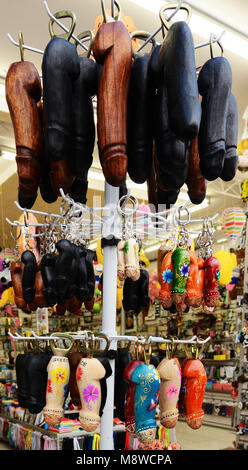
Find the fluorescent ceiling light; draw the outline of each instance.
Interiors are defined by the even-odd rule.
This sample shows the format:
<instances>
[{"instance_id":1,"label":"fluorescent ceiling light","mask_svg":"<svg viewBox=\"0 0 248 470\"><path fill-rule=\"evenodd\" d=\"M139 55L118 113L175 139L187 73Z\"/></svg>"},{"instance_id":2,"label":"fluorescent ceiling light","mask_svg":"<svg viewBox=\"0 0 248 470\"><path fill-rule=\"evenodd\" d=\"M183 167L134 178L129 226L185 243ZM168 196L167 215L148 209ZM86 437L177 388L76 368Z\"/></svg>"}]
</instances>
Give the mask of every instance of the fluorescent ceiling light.
<instances>
[{"instance_id":1,"label":"fluorescent ceiling light","mask_svg":"<svg viewBox=\"0 0 248 470\"><path fill-rule=\"evenodd\" d=\"M193 12L192 8L192 13L189 25L193 33L194 33L205 39L209 39L212 33L218 37L223 31L223 26L219 25L208 19ZM248 60L248 41L242 38L236 34L228 30L225 33L221 40L224 50L226 49ZM130 0L135 4L148 10L158 15L161 7L169 3L162 0L153 0L152 2L149 0ZM181 11L183 12L178 12L172 20L172 21L176 21L181 20L185 18L185 12ZM169 17L169 10L167 14ZM217 45L214 47L218 47Z\"/></svg>"},{"instance_id":2,"label":"fluorescent ceiling light","mask_svg":"<svg viewBox=\"0 0 248 470\"><path fill-rule=\"evenodd\" d=\"M217 243L220 243L225 242L228 240L226 238L222 238L218 240L217 239Z\"/></svg>"},{"instance_id":3,"label":"fluorescent ceiling light","mask_svg":"<svg viewBox=\"0 0 248 470\"><path fill-rule=\"evenodd\" d=\"M0 83L0 96L5 97L5 85Z\"/></svg>"},{"instance_id":4,"label":"fluorescent ceiling light","mask_svg":"<svg viewBox=\"0 0 248 470\"><path fill-rule=\"evenodd\" d=\"M2 151L1 154L1 158L4 158L5 159L14 161L15 159L15 153L10 152L6 151Z\"/></svg>"},{"instance_id":5,"label":"fluorescent ceiling light","mask_svg":"<svg viewBox=\"0 0 248 470\"><path fill-rule=\"evenodd\" d=\"M191 213L192 213L208 207L209 205L209 203L207 199L205 199L201 204L192 206L188 208L188 209L191 215Z\"/></svg>"},{"instance_id":6,"label":"fluorescent ceiling light","mask_svg":"<svg viewBox=\"0 0 248 470\"><path fill-rule=\"evenodd\" d=\"M88 175L89 178L104 182L105 180L105 179L102 173L95 171L89 170Z\"/></svg>"},{"instance_id":7,"label":"fluorescent ceiling light","mask_svg":"<svg viewBox=\"0 0 248 470\"><path fill-rule=\"evenodd\" d=\"M195 233L193 233L191 234L189 229L189 234L190 238L195 239L197 238L199 234Z\"/></svg>"},{"instance_id":8,"label":"fluorescent ceiling light","mask_svg":"<svg viewBox=\"0 0 248 470\"><path fill-rule=\"evenodd\" d=\"M145 247L145 251L144 249L145 253L152 252L156 250L158 250L161 245L161 243L157 244L152 246L150 246L146 248Z\"/></svg>"},{"instance_id":9,"label":"fluorescent ceiling light","mask_svg":"<svg viewBox=\"0 0 248 470\"><path fill-rule=\"evenodd\" d=\"M97 248L97 242L90 244L89 245L89 249L93 250Z\"/></svg>"}]
</instances>

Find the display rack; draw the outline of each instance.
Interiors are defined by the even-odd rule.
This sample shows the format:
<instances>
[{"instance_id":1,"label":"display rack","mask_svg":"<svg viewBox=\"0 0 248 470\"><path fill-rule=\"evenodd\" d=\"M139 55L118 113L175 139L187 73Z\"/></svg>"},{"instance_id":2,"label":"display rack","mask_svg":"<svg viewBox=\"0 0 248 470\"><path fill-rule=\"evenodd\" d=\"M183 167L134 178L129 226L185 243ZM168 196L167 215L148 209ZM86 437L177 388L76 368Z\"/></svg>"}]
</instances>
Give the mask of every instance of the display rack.
<instances>
[{"instance_id":1,"label":"display rack","mask_svg":"<svg viewBox=\"0 0 248 470\"><path fill-rule=\"evenodd\" d=\"M116 351L118 341L126 340L131 341L137 341L137 337L125 336L118 336L116 330L116 295L117 273L117 248L116 244L109 244L108 240L116 240L121 237L121 216L118 210L119 198L119 188L111 186L105 181L105 203L103 208L95 208L89 211L86 207L75 204L71 206L76 210L83 208L84 214L88 213L88 217L94 211L102 209L105 215L102 220L100 216L95 222L95 226L91 227L96 235L100 235L107 241L104 246L103 269L104 273L103 282L102 327L102 332L110 338L110 349ZM187 207L191 201L187 201L184 206L176 207L170 210L151 214L137 210L136 214L145 215L150 220L144 236L155 236L160 239L168 237L168 232L177 230L177 226L185 226L191 223L204 221L204 219L190 219L190 214ZM112 374L107 380L107 398L106 403L101 420L100 431L100 450L113 450L113 426L114 392L115 360L110 358ZM55 219L54 225L59 229L61 228L60 219L64 218L59 214L54 214L32 210L28 210L21 207L16 203L19 210L36 214L47 215ZM23 50L31 51L42 55L44 51L22 43L23 41L16 42L10 34L8 34L9 40L23 52ZM59 26L68 33L68 29L50 12L47 1L43 1L44 6L49 17ZM219 37L211 35L211 40L202 44L195 45L195 49L211 45L216 41L220 46L220 40L224 33L224 30ZM170 342L169 338L151 337L146 340L148 343L152 342L163 343ZM162 26L152 33L139 49L139 51L155 37L162 28ZM196 343L196 336L188 340L175 340L175 343ZM83 41L80 41L76 36L72 35L72 37L84 50L88 50ZM24 338L17 334L8 333L14 341L23 340ZM183 0L179 0L175 10L167 20L171 19L181 6ZM17 226L22 227L22 225L17 221L12 222L6 218L12 229ZM188 215L186 220L179 217L184 208ZM71 204L71 200L61 192L62 199ZM34 332L33 337L25 337L26 340L40 339ZM111 11L113 16L115 2L111 0ZM167 214L171 215L172 222L167 221ZM212 218L207 218L208 221L212 221L219 215L217 214ZM137 231L134 235L139 236L139 225L137 225ZM209 337L199 343L205 343L209 341ZM191 233L201 234L201 232L192 230ZM130 216L130 212L125 211L126 216ZM82 337L82 335L75 335L75 338ZM44 338L52 339L49 336ZM156 219L156 225L153 224Z\"/></svg>"}]
</instances>

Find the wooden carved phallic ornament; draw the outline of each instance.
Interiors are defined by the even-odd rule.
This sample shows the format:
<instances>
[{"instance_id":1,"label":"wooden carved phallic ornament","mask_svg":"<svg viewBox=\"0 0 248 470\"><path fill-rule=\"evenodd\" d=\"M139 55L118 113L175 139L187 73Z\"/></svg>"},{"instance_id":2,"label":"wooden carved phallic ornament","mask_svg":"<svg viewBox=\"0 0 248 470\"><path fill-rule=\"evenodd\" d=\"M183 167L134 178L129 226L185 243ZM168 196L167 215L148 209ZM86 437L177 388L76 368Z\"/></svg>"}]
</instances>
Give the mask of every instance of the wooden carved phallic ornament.
<instances>
[{"instance_id":1,"label":"wooden carved phallic ornament","mask_svg":"<svg viewBox=\"0 0 248 470\"><path fill-rule=\"evenodd\" d=\"M67 357L57 356L53 356L50 361L47 368L48 376L46 395L46 405L43 411L44 419L47 425L54 427L59 425L64 414L63 406L67 391L68 384L69 380L70 372L69 362Z\"/></svg>"},{"instance_id":2,"label":"wooden carved phallic ornament","mask_svg":"<svg viewBox=\"0 0 248 470\"><path fill-rule=\"evenodd\" d=\"M159 295L159 299L164 309L167 309L171 307L172 303L171 291L172 287L173 275L173 269L172 254L173 252L171 251L164 256L161 269L161 287Z\"/></svg>"},{"instance_id":3,"label":"wooden carved phallic ornament","mask_svg":"<svg viewBox=\"0 0 248 470\"><path fill-rule=\"evenodd\" d=\"M135 385L136 383L134 401L134 412L136 427L135 432L138 439L141 443L148 444L154 441L156 433L156 425L155 414L158 401L158 397L160 386L160 377L158 371L153 365L141 364L136 367L131 376L131 380Z\"/></svg>"},{"instance_id":4,"label":"wooden carved phallic ornament","mask_svg":"<svg viewBox=\"0 0 248 470\"><path fill-rule=\"evenodd\" d=\"M209 256L205 261L204 266L204 300L207 307L214 307L216 304L219 296L219 292L218 288L220 275L220 268L221 268L219 260L213 256Z\"/></svg>"},{"instance_id":5,"label":"wooden carved phallic ornament","mask_svg":"<svg viewBox=\"0 0 248 470\"><path fill-rule=\"evenodd\" d=\"M207 187L207 183L201 172L200 167L200 161L198 147L198 135L192 141L190 146L189 153L189 161L188 172L186 182L188 189L188 194L190 199L193 204L200 204L205 199Z\"/></svg>"},{"instance_id":6,"label":"wooden carved phallic ornament","mask_svg":"<svg viewBox=\"0 0 248 470\"><path fill-rule=\"evenodd\" d=\"M22 280L24 265L21 261L12 261L11 264L10 269L11 275L11 279L13 287L15 299L15 303L18 308L22 309L22 310L27 308L27 303L24 299L23 297Z\"/></svg>"},{"instance_id":7,"label":"wooden carved phallic ornament","mask_svg":"<svg viewBox=\"0 0 248 470\"><path fill-rule=\"evenodd\" d=\"M127 169L127 157L126 153L127 137L127 101L132 59L132 46L130 37L126 28L120 21L114 21L109 23L103 23L99 28L94 39L93 50L94 56L96 61L103 65L98 89L97 102L97 124L99 155L104 174L107 182L113 186L119 186L125 182Z\"/></svg>"},{"instance_id":8,"label":"wooden carved phallic ornament","mask_svg":"<svg viewBox=\"0 0 248 470\"><path fill-rule=\"evenodd\" d=\"M128 96L127 119L127 146L128 168L128 173L131 180L138 184L145 183L149 176L152 164L153 156L153 135L151 123L151 90L148 81L148 72L149 54L145 54L140 56L135 57L132 63L129 88Z\"/></svg>"},{"instance_id":9,"label":"wooden carved phallic ornament","mask_svg":"<svg viewBox=\"0 0 248 470\"><path fill-rule=\"evenodd\" d=\"M139 256L139 247L138 242L133 238L129 238L131 239L126 240L124 249L125 263L125 275L130 278L134 281L138 280L140 277Z\"/></svg>"},{"instance_id":10,"label":"wooden carved phallic ornament","mask_svg":"<svg viewBox=\"0 0 248 470\"><path fill-rule=\"evenodd\" d=\"M76 80L80 73L80 69L79 58L76 49L73 44L61 37L52 37L45 49L42 62L44 117L44 126L45 146L46 154L50 164L50 176L52 188L55 194L60 196L59 189L62 188L66 194L73 183L75 178L70 169L70 160L74 129L73 128L73 88Z\"/></svg>"},{"instance_id":11,"label":"wooden carved phallic ornament","mask_svg":"<svg viewBox=\"0 0 248 470\"><path fill-rule=\"evenodd\" d=\"M134 360L129 363L126 367L123 374L124 379L128 384L126 395L125 408L125 431L132 437L136 437L135 430L136 428L134 412L134 406L135 392L136 384L131 381L132 374L137 367L144 363L138 360Z\"/></svg>"},{"instance_id":12,"label":"wooden carved phallic ornament","mask_svg":"<svg viewBox=\"0 0 248 470\"><path fill-rule=\"evenodd\" d=\"M172 254L173 270L173 279L171 292L172 300L176 304L177 310L181 312L185 310L186 306L185 302L186 292L186 288L189 274L190 262L190 256L188 250L184 248L176 248Z\"/></svg>"},{"instance_id":13,"label":"wooden carved phallic ornament","mask_svg":"<svg viewBox=\"0 0 248 470\"><path fill-rule=\"evenodd\" d=\"M106 370L98 359L91 357L81 359L77 368L76 377L81 403L81 409L79 414L79 418L81 425L85 431L93 432L97 429L100 423L100 419L99 412L101 404L101 391L100 380L106 375Z\"/></svg>"},{"instance_id":14,"label":"wooden carved phallic ornament","mask_svg":"<svg viewBox=\"0 0 248 470\"><path fill-rule=\"evenodd\" d=\"M34 289L35 287L35 293L34 297L33 302L29 304L29 308L33 311L36 311L37 308L47 307L48 306L45 298L44 295L43 291L45 287L43 282L41 270L41 264L39 261L37 264L37 269L35 277L35 284Z\"/></svg>"},{"instance_id":15,"label":"wooden carved phallic ornament","mask_svg":"<svg viewBox=\"0 0 248 470\"><path fill-rule=\"evenodd\" d=\"M43 155L43 133L41 124L39 111L37 105L41 98L42 90L41 83L38 71L32 63L27 61L21 61L11 64L6 77L6 97L14 130L15 137L17 170L19 182L18 193L19 202L22 207L31 208L36 200L41 172L41 162Z\"/></svg>"},{"instance_id":16,"label":"wooden carved phallic ornament","mask_svg":"<svg viewBox=\"0 0 248 470\"><path fill-rule=\"evenodd\" d=\"M206 385L207 379L205 369L202 363L199 359L187 359L184 363L182 369L182 389L183 389L181 401L181 411L185 416L187 424L193 429L199 429L202 425L204 414L202 407Z\"/></svg>"},{"instance_id":17,"label":"wooden carved phallic ornament","mask_svg":"<svg viewBox=\"0 0 248 470\"><path fill-rule=\"evenodd\" d=\"M170 126L171 130L175 133L178 138L184 141L191 141L198 133L200 125L201 115L201 105L199 100L199 96L195 68L195 57L193 37L190 29L185 21L177 21L170 26L161 46L159 54L159 58L162 64L164 73L164 83L167 90L168 98L168 106Z\"/></svg>"},{"instance_id":18,"label":"wooden carved phallic ornament","mask_svg":"<svg viewBox=\"0 0 248 470\"><path fill-rule=\"evenodd\" d=\"M70 367L70 376L68 385L70 394L71 400L74 406L81 406L81 402L78 388L77 384L76 377L77 368L81 359L84 357L84 353L79 351L75 351L68 354L68 358Z\"/></svg>"},{"instance_id":19,"label":"wooden carved phallic ornament","mask_svg":"<svg viewBox=\"0 0 248 470\"><path fill-rule=\"evenodd\" d=\"M126 16L122 11L120 21L123 23L127 30L129 34L137 30L133 20L130 16ZM104 19L103 15L98 15L95 20L94 24L94 28L93 32L95 36L99 28L103 23ZM140 44L138 39L139 38L136 37L132 38L132 47L135 51L139 48ZM110 10L107 10L107 14L112 15L111 14Z\"/></svg>"},{"instance_id":20,"label":"wooden carved phallic ornament","mask_svg":"<svg viewBox=\"0 0 248 470\"><path fill-rule=\"evenodd\" d=\"M117 249L118 267L117 272L119 280L122 281L126 278L125 267L125 256L124 252L125 246L125 240L120 240L118 244Z\"/></svg>"},{"instance_id":21,"label":"wooden carved phallic ornament","mask_svg":"<svg viewBox=\"0 0 248 470\"><path fill-rule=\"evenodd\" d=\"M213 57L206 62L201 69L198 78L198 84L199 92L202 97L202 113L199 133L198 136L198 144L200 160L200 168L203 175L207 180L212 181L221 176L223 169L226 149L225 147L227 114L228 112L229 97L232 85L232 71L229 63L227 59L223 57Z\"/></svg>"},{"instance_id":22,"label":"wooden carved phallic ornament","mask_svg":"<svg viewBox=\"0 0 248 470\"><path fill-rule=\"evenodd\" d=\"M238 139L238 109L236 100L233 94L230 93L228 104L228 108L226 126L226 153L225 153L223 169L220 177L225 181L231 181L235 176L238 164L238 155L237 151Z\"/></svg>"},{"instance_id":23,"label":"wooden carved phallic ornament","mask_svg":"<svg viewBox=\"0 0 248 470\"><path fill-rule=\"evenodd\" d=\"M199 297L199 291L198 287L199 281L199 272L198 259L195 253L191 251L189 251L190 259L190 263L189 274L186 289L186 295L185 302L187 306L195 308L199 306L201 304L202 298L203 297Z\"/></svg>"},{"instance_id":24,"label":"wooden carved phallic ornament","mask_svg":"<svg viewBox=\"0 0 248 470\"><path fill-rule=\"evenodd\" d=\"M124 372L128 364L132 362L132 356L130 352L126 348L122 349L117 347L117 355L115 365L115 370L114 393L114 400L116 415L121 421L125 422L125 413L126 395L128 387L128 384L124 376Z\"/></svg>"},{"instance_id":25,"label":"wooden carved phallic ornament","mask_svg":"<svg viewBox=\"0 0 248 470\"><path fill-rule=\"evenodd\" d=\"M203 300L204 282L204 274L205 276L204 267L204 262L203 258L199 257L198 258L197 260L198 264L198 283L197 287L198 293L198 299L200 299L198 305L196 302L196 308L200 307L200 304L201 306Z\"/></svg>"},{"instance_id":26,"label":"wooden carved phallic ornament","mask_svg":"<svg viewBox=\"0 0 248 470\"><path fill-rule=\"evenodd\" d=\"M37 264L36 259L32 251L28 250L26 250L22 253L21 260L24 265L24 267L22 279L22 285L23 297L25 301L29 304L29 303L33 302L35 294L35 284L37 268Z\"/></svg>"},{"instance_id":27,"label":"wooden carved phallic ornament","mask_svg":"<svg viewBox=\"0 0 248 470\"><path fill-rule=\"evenodd\" d=\"M157 278L159 283L162 284L162 263L165 256L170 250L166 247L166 242L163 242L158 250L157 257Z\"/></svg>"},{"instance_id":28,"label":"wooden carved phallic ornament","mask_svg":"<svg viewBox=\"0 0 248 470\"><path fill-rule=\"evenodd\" d=\"M160 421L163 426L167 428L175 428L178 418L178 410L177 405L181 384L181 368L178 360L174 358L169 359L165 358L160 363L157 368L161 380L161 384L159 394Z\"/></svg>"}]
</instances>

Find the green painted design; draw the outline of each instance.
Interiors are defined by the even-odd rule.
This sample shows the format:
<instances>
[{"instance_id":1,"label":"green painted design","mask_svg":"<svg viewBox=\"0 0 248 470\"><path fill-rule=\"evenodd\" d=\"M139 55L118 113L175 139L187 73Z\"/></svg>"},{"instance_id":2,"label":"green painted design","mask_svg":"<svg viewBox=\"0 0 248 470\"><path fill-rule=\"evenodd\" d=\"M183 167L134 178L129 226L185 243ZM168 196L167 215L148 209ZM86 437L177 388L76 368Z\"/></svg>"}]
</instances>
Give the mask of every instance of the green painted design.
<instances>
[{"instance_id":1,"label":"green painted design","mask_svg":"<svg viewBox=\"0 0 248 470\"><path fill-rule=\"evenodd\" d=\"M124 251L124 253L128 253L129 251L129 243L128 240L125 244Z\"/></svg>"},{"instance_id":2,"label":"green painted design","mask_svg":"<svg viewBox=\"0 0 248 470\"><path fill-rule=\"evenodd\" d=\"M186 289L188 278L190 263L190 256L188 252L185 248L178 248L172 253L173 269L173 283L171 293L178 294L176 293L182 294L186 294Z\"/></svg>"}]
</instances>

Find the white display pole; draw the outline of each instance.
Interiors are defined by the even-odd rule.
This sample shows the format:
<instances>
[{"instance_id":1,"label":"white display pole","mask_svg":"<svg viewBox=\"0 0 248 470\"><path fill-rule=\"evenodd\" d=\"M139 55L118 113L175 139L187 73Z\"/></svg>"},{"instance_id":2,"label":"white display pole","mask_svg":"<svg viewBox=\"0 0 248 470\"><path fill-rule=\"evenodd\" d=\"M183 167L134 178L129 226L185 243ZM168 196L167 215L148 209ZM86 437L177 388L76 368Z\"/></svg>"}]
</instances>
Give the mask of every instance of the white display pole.
<instances>
[{"instance_id":1,"label":"white display pole","mask_svg":"<svg viewBox=\"0 0 248 470\"><path fill-rule=\"evenodd\" d=\"M116 312L117 290L117 246L105 246L104 250L103 273L103 290L102 313L102 332L112 337L117 335L116 328ZM114 450L113 431L114 392L115 360L110 360L110 364L112 369L112 375L107 380L107 398L103 414L101 418L100 433L100 450ZM105 182L105 208L119 202L119 187L114 187ZM116 350L117 348L117 342L112 339L109 349ZM108 211L104 211L106 212L105 218L108 219Z\"/></svg>"}]
</instances>

